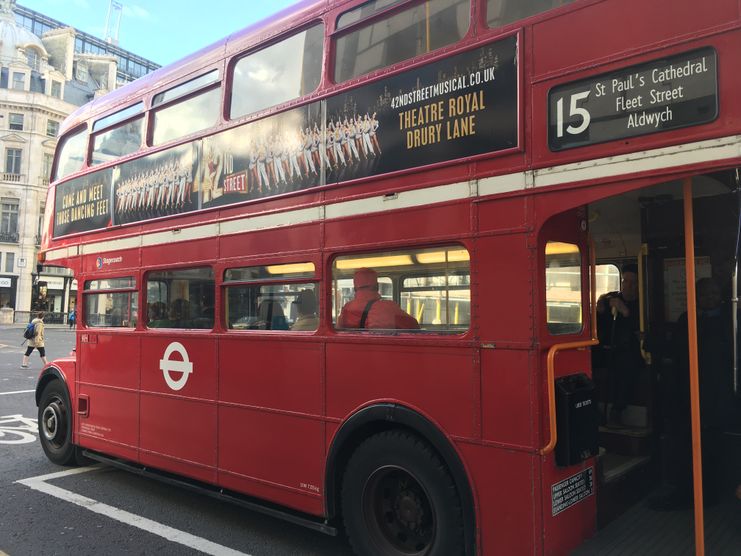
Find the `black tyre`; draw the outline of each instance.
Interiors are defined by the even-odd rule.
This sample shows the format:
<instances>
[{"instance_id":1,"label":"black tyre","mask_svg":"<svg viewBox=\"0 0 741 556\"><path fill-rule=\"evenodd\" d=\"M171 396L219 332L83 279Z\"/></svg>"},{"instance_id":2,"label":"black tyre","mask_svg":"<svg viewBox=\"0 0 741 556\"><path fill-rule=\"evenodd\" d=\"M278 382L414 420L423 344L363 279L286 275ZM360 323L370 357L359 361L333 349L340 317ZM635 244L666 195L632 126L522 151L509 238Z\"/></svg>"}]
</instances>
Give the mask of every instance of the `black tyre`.
<instances>
[{"instance_id":1,"label":"black tyre","mask_svg":"<svg viewBox=\"0 0 741 556\"><path fill-rule=\"evenodd\" d=\"M453 480L444 463L428 443L411 433L399 430L380 433L369 438L360 445L349 460L343 479L342 492L342 510L346 533L355 552L362 556L452 556L464 553L463 519L460 499Z\"/></svg>"},{"instance_id":2,"label":"black tyre","mask_svg":"<svg viewBox=\"0 0 741 556\"><path fill-rule=\"evenodd\" d=\"M78 464L77 449L72 443L72 419L69 398L65 386L58 380L53 380L45 386L41 395L38 413L38 420L39 436L43 450L50 461L59 465L73 465Z\"/></svg>"}]
</instances>

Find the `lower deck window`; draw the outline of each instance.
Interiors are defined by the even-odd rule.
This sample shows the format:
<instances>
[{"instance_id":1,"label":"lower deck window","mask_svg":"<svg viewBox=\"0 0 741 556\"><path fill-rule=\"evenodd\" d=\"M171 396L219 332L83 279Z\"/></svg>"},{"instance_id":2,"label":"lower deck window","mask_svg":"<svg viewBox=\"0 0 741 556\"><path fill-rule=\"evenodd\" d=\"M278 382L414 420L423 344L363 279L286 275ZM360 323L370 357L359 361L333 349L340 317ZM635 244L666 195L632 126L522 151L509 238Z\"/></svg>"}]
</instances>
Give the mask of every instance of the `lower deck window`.
<instances>
[{"instance_id":1,"label":"lower deck window","mask_svg":"<svg viewBox=\"0 0 741 556\"><path fill-rule=\"evenodd\" d=\"M215 285L212 268L194 268L151 272L146 277L147 299L147 317L148 327L153 328L208 329L213 328L214 318Z\"/></svg>"},{"instance_id":2,"label":"lower deck window","mask_svg":"<svg viewBox=\"0 0 741 556\"><path fill-rule=\"evenodd\" d=\"M470 260L468 252L459 245L434 248L391 251L374 254L344 256L336 259L333 268L333 321L337 329L357 329L394 332L403 330L445 333L460 333L468 330L471 321L470 306Z\"/></svg>"},{"instance_id":3,"label":"lower deck window","mask_svg":"<svg viewBox=\"0 0 741 556\"><path fill-rule=\"evenodd\" d=\"M136 285L134 278L126 277L109 279L93 280L85 282L84 299L84 322L85 326L94 328L103 327L135 328L138 314Z\"/></svg>"},{"instance_id":4,"label":"lower deck window","mask_svg":"<svg viewBox=\"0 0 741 556\"><path fill-rule=\"evenodd\" d=\"M226 305L227 327L236 330L272 330L313 331L317 329L319 321L315 283L286 283L284 284L261 284L228 286L226 290Z\"/></svg>"},{"instance_id":5,"label":"lower deck window","mask_svg":"<svg viewBox=\"0 0 741 556\"><path fill-rule=\"evenodd\" d=\"M547 328L550 333L556 335L579 333L582 329L582 291L581 254L578 246L574 244L558 242L547 242L545 251Z\"/></svg>"}]
</instances>

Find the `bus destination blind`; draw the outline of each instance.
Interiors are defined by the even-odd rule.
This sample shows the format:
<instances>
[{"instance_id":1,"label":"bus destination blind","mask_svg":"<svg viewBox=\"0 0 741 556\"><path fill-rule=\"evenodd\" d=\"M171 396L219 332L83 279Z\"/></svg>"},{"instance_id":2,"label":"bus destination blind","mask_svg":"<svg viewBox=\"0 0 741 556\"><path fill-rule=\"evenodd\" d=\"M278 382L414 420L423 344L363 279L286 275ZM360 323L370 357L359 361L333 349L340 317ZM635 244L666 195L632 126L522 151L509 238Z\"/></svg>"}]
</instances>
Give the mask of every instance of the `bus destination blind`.
<instances>
[{"instance_id":1,"label":"bus destination blind","mask_svg":"<svg viewBox=\"0 0 741 556\"><path fill-rule=\"evenodd\" d=\"M548 140L551 151L557 151L708 123L716 119L718 112L717 57L714 49L708 47L630 67L551 89L548 96L549 112Z\"/></svg>"}]
</instances>

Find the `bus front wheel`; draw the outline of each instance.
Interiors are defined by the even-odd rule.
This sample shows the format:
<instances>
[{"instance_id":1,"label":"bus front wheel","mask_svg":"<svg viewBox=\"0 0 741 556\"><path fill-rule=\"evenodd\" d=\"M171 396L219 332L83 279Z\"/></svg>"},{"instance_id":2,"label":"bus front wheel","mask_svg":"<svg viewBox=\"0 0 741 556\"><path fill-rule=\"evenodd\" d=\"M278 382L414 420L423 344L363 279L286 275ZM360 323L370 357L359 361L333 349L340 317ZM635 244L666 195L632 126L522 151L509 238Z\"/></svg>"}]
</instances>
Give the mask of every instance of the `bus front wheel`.
<instances>
[{"instance_id":1,"label":"bus front wheel","mask_svg":"<svg viewBox=\"0 0 741 556\"><path fill-rule=\"evenodd\" d=\"M355 552L361 556L382 555L449 556L463 553L463 523L461 503L453 480L444 463L429 444L414 434L399 430L378 433L364 441L355 451L347 464L342 483L342 511L346 532Z\"/></svg>"},{"instance_id":2,"label":"bus front wheel","mask_svg":"<svg viewBox=\"0 0 741 556\"><path fill-rule=\"evenodd\" d=\"M72 423L69 397L65 388L59 380L54 380L45 386L41 395L38 412L38 420L39 436L43 450L50 461L59 465L72 465L77 463L76 448L72 443Z\"/></svg>"}]
</instances>

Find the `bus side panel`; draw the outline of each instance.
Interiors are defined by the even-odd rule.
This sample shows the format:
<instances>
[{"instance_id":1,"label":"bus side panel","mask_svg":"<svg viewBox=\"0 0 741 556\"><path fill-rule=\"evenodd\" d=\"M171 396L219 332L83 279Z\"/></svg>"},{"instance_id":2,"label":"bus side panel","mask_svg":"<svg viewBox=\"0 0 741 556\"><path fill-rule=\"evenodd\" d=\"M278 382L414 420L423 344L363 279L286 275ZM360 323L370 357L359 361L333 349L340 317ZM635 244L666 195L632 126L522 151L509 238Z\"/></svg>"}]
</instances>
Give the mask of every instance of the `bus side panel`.
<instances>
[{"instance_id":1,"label":"bus side panel","mask_svg":"<svg viewBox=\"0 0 741 556\"><path fill-rule=\"evenodd\" d=\"M567 11L564 15L540 22L533 27L533 47L534 75L538 76L583 63L588 60L599 59L629 50L635 49L679 36L696 34L701 30L738 19L738 0L713 0L711 9L699 9L695 0L677 0L668 11L666 3L641 0L620 0L622 1L596 3L587 9ZM596 22L609 22L611 29L625 29L625 32L605 32L605 26ZM571 33L572 29L579 29L579 33Z\"/></svg>"},{"instance_id":2,"label":"bus side panel","mask_svg":"<svg viewBox=\"0 0 741 556\"><path fill-rule=\"evenodd\" d=\"M554 452L541 459L543 524L544 532L544 550L546 554L566 554L587 539L593 536L596 530L597 467L595 458L591 458L581 463L565 467L556 466ZM591 352L587 349L582 350L567 350L560 352L556 360L556 378L581 373L591 375ZM544 410L540 419L545 442L549 433L548 418L545 401L547 397L545 379L540 384ZM581 475L584 471L591 474L592 493L581 499L588 491ZM542 357L542 369L546 368L545 353ZM571 485L566 482L577 481Z\"/></svg>"},{"instance_id":3,"label":"bus side panel","mask_svg":"<svg viewBox=\"0 0 741 556\"><path fill-rule=\"evenodd\" d=\"M203 240L192 240L184 244L180 241L182 239L181 234L185 235L187 230L180 231L174 230L168 233L172 234L172 243L168 243L157 248L142 249L142 265L145 267L181 263L194 260L205 261L213 260L217 255L218 240L216 237ZM187 258L184 258L184 252L187 252Z\"/></svg>"},{"instance_id":4,"label":"bus side panel","mask_svg":"<svg viewBox=\"0 0 741 556\"><path fill-rule=\"evenodd\" d=\"M397 211L391 216L387 214L368 215L361 220L357 218L326 222L326 247L330 248L338 246L375 244L386 241L395 241L422 238L432 241L436 238L459 234L469 233L470 227L470 203L460 203L441 207L428 207ZM389 201L388 209L393 209L393 201Z\"/></svg>"},{"instance_id":5,"label":"bus side panel","mask_svg":"<svg viewBox=\"0 0 741 556\"><path fill-rule=\"evenodd\" d=\"M484 440L494 441L523 447L532 448L535 443L535 436L533 417L532 383L535 379L529 367L529 352L524 350L488 350L484 349L481 356L482 362L482 436ZM518 418L512 418L516 414Z\"/></svg>"},{"instance_id":6,"label":"bus side panel","mask_svg":"<svg viewBox=\"0 0 741 556\"><path fill-rule=\"evenodd\" d=\"M401 342L394 344L372 344L369 340L362 343L332 343L327 345L327 415L331 418L345 419L357 409L371 402L381 400L394 400L433 417L447 435L471 437L474 433L478 400L479 376L476 367L474 349L412 345L407 347Z\"/></svg>"},{"instance_id":7,"label":"bus side panel","mask_svg":"<svg viewBox=\"0 0 741 556\"><path fill-rule=\"evenodd\" d=\"M499 347L514 343L524 348L529 347L533 342L534 332L532 326L533 300L533 286L529 271L534 263L532 250L528 249L526 237L522 234L478 238L476 242L476 250L479 255L476 260L478 291L478 306L480 338L483 343L493 343Z\"/></svg>"},{"instance_id":8,"label":"bus side panel","mask_svg":"<svg viewBox=\"0 0 741 556\"><path fill-rule=\"evenodd\" d=\"M480 538L481 554L516 556L531 556L536 553L535 537L533 533L535 526L533 510L535 494L533 486L536 480L535 457L530 454L465 443L458 443L458 447L463 455L464 461L471 477L478 506L477 524Z\"/></svg>"},{"instance_id":9,"label":"bus side panel","mask_svg":"<svg viewBox=\"0 0 741 556\"><path fill-rule=\"evenodd\" d=\"M221 339L219 349L219 364L220 368L218 438L219 484L310 513L321 514L323 510L321 492L323 483L324 453L322 410L322 346L317 343L247 332L235 334L241 337Z\"/></svg>"},{"instance_id":10,"label":"bus side panel","mask_svg":"<svg viewBox=\"0 0 741 556\"><path fill-rule=\"evenodd\" d=\"M140 346L138 337L132 333L108 334L89 329L80 335L78 358L78 388L77 397L88 397L88 413L75 419L79 442L81 446L133 461L138 461L138 444L139 376ZM117 353L126 353L127 357L116 357Z\"/></svg>"},{"instance_id":11,"label":"bus side panel","mask_svg":"<svg viewBox=\"0 0 741 556\"><path fill-rule=\"evenodd\" d=\"M321 237L319 223L293 227L290 234L281 229L275 230L255 231L247 233L222 236L220 240L220 258L230 258L243 257L247 254L251 255L268 254L273 255L277 253L294 252L303 252L319 249L320 245L319 241Z\"/></svg>"},{"instance_id":12,"label":"bus side panel","mask_svg":"<svg viewBox=\"0 0 741 556\"><path fill-rule=\"evenodd\" d=\"M217 374L216 343L213 339L185 334L161 334L150 330L142 340L140 430L141 463L150 465L212 483L216 483L216 408ZM179 366L175 362L192 365L192 372L166 371ZM166 356L167 348L177 350ZM166 375L170 377L171 385L166 380Z\"/></svg>"}]
</instances>

